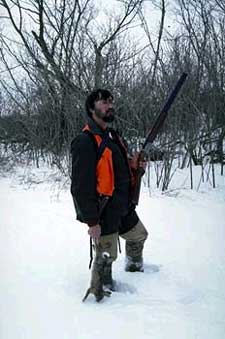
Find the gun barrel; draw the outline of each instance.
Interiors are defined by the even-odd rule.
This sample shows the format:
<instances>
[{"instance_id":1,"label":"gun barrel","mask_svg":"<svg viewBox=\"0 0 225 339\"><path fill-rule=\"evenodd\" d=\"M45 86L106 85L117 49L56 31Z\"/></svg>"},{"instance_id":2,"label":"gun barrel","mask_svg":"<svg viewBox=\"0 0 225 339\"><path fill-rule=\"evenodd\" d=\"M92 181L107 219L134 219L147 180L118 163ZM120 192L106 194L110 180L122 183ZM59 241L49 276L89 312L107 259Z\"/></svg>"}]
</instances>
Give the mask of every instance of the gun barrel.
<instances>
[{"instance_id":1,"label":"gun barrel","mask_svg":"<svg viewBox=\"0 0 225 339\"><path fill-rule=\"evenodd\" d=\"M187 73L183 73L176 84L176 85L171 93L168 98L160 113L151 129L148 133L145 141L143 145L143 149L145 148L148 143L152 143L155 139L160 129L163 125L165 119L170 108L179 92L186 79L187 75Z\"/></svg>"}]
</instances>

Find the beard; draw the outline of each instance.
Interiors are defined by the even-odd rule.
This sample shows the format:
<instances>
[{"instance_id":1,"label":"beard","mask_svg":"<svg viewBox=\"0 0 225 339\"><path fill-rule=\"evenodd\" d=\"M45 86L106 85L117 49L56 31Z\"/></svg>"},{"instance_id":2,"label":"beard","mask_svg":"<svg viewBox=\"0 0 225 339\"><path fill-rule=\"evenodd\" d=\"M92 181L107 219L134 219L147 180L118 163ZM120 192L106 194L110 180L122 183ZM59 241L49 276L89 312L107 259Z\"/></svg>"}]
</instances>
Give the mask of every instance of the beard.
<instances>
[{"instance_id":1,"label":"beard","mask_svg":"<svg viewBox=\"0 0 225 339\"><path fill-rule=\"evenodd\" d=\"M112 114L105 116L101 119L105 122L106 122L110 123L113 122L115 117L113 116L115 115Z\"/></svg>"},{"instance_id":2,"label":"beard","mask_svg":"<svg viewBox=\"0 0 225 339\"><path fill-rule=\"evenodd\" d=\"M111 109L109 110L105 113L103 113L100 111L99 110L95 110L95 114L105 122L106 122L110 123L114 121L115 117L114 115L114 111L115 110Z\"/></svg>"}]
</instances>

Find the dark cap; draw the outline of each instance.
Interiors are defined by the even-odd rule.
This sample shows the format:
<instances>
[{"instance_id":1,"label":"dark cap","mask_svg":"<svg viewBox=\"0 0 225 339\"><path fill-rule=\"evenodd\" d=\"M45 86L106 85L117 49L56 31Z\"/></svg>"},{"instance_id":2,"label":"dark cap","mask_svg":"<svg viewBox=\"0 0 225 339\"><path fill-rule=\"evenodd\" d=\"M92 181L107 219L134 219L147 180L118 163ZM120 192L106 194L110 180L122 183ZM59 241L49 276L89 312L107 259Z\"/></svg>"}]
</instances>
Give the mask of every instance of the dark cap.
<instances>
[{"instance_id":1,"label":"dark cap","mask_svg":"<svg viewBox=\"0 0 225 339\"><path fill-rule=\"evenodd\" d=\"M112 98L113 100L113 96L109 90L103 89L97 89L93 91L87 96L87 98L85 104L86 111L87 115L91 117L91 111L89 111L94 109L94 103L99 100L107 100L108 98Z\"/></svg>"}]
</instances>

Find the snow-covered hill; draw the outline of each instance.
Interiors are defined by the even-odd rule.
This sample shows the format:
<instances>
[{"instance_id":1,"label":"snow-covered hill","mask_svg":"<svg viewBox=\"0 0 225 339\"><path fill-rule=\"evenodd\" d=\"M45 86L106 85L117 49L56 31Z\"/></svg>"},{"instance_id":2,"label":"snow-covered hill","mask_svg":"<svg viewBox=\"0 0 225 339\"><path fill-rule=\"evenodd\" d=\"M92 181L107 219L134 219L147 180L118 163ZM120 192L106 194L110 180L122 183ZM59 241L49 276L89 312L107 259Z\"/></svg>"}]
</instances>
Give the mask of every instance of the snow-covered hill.
<instances>
[{"instance_id":1,"label":"snow-covered hill","mask_svg":"<svg viewBox=\"0 0 225 339\"><path fill-rule=\"evenodd\" d=\"M91 295L85 303L81 301L89 284L90 273L88 269L89 257L89 243L86 226L77 222L69 190L65 185L59 192L62 181L56 176L57 184L53 187L52 172L44 167L40 169L19 169L11 176L0 177L0 339L7 339L186 339L225 339L225 178L217 175L217 187L214 191L209 184L201 184L199 191L192 190L181 184L189 172L181 170L174 175L172 188L183 187L179 190L173 190L163 195L153 188L150 195L148 189L143 186L138 212L150 235L145 248L145 273L124 273L124 243L121 239L122 252L114 266L114 278L123 284L121 290L97 304ZM195 182L199 183L199 169L195 168Z\"/></svg>"}]
</instances>

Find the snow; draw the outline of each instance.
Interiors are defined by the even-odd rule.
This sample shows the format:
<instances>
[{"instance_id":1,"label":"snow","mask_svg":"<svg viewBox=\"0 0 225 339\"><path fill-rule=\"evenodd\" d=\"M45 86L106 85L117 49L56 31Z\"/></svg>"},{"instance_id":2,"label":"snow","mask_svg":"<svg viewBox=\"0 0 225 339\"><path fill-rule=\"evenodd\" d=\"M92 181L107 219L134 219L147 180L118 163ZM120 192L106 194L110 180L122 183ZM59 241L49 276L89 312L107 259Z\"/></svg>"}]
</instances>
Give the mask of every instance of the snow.
<instances>
[{"instance_id":1,"label":"snow","mask_svg":"<svg viewBox=\"0 0 225 339\"><path fill-rule=\"evenodd\" d=\"M89 285L90 272L88 268L89 260L89 243L86 226L76 221L68 183L64 185L63 179L44 166L39 169L19 167L14 174L0 175L0 269L1 273L0 288L0 339L126 339L225 339L225 333L225 203L225 179L219 173L220 169L216 167L216 189L212 189L210 182L199 185L200 171L198 167L194 168L194 181L199 190L189 190L188 169L176 171L170 190L165 194L161 194L154 186L149 189L143 186L138 211L139 215L149 232L149 238L146 243L144 255L145 273L124 273L124 242L121 238L122 252L114 265L114 278L121 283L121 291L113 293L110 297L97 304L92 295L82 304L82 299Z\"/></svg>"}]
</instances>

